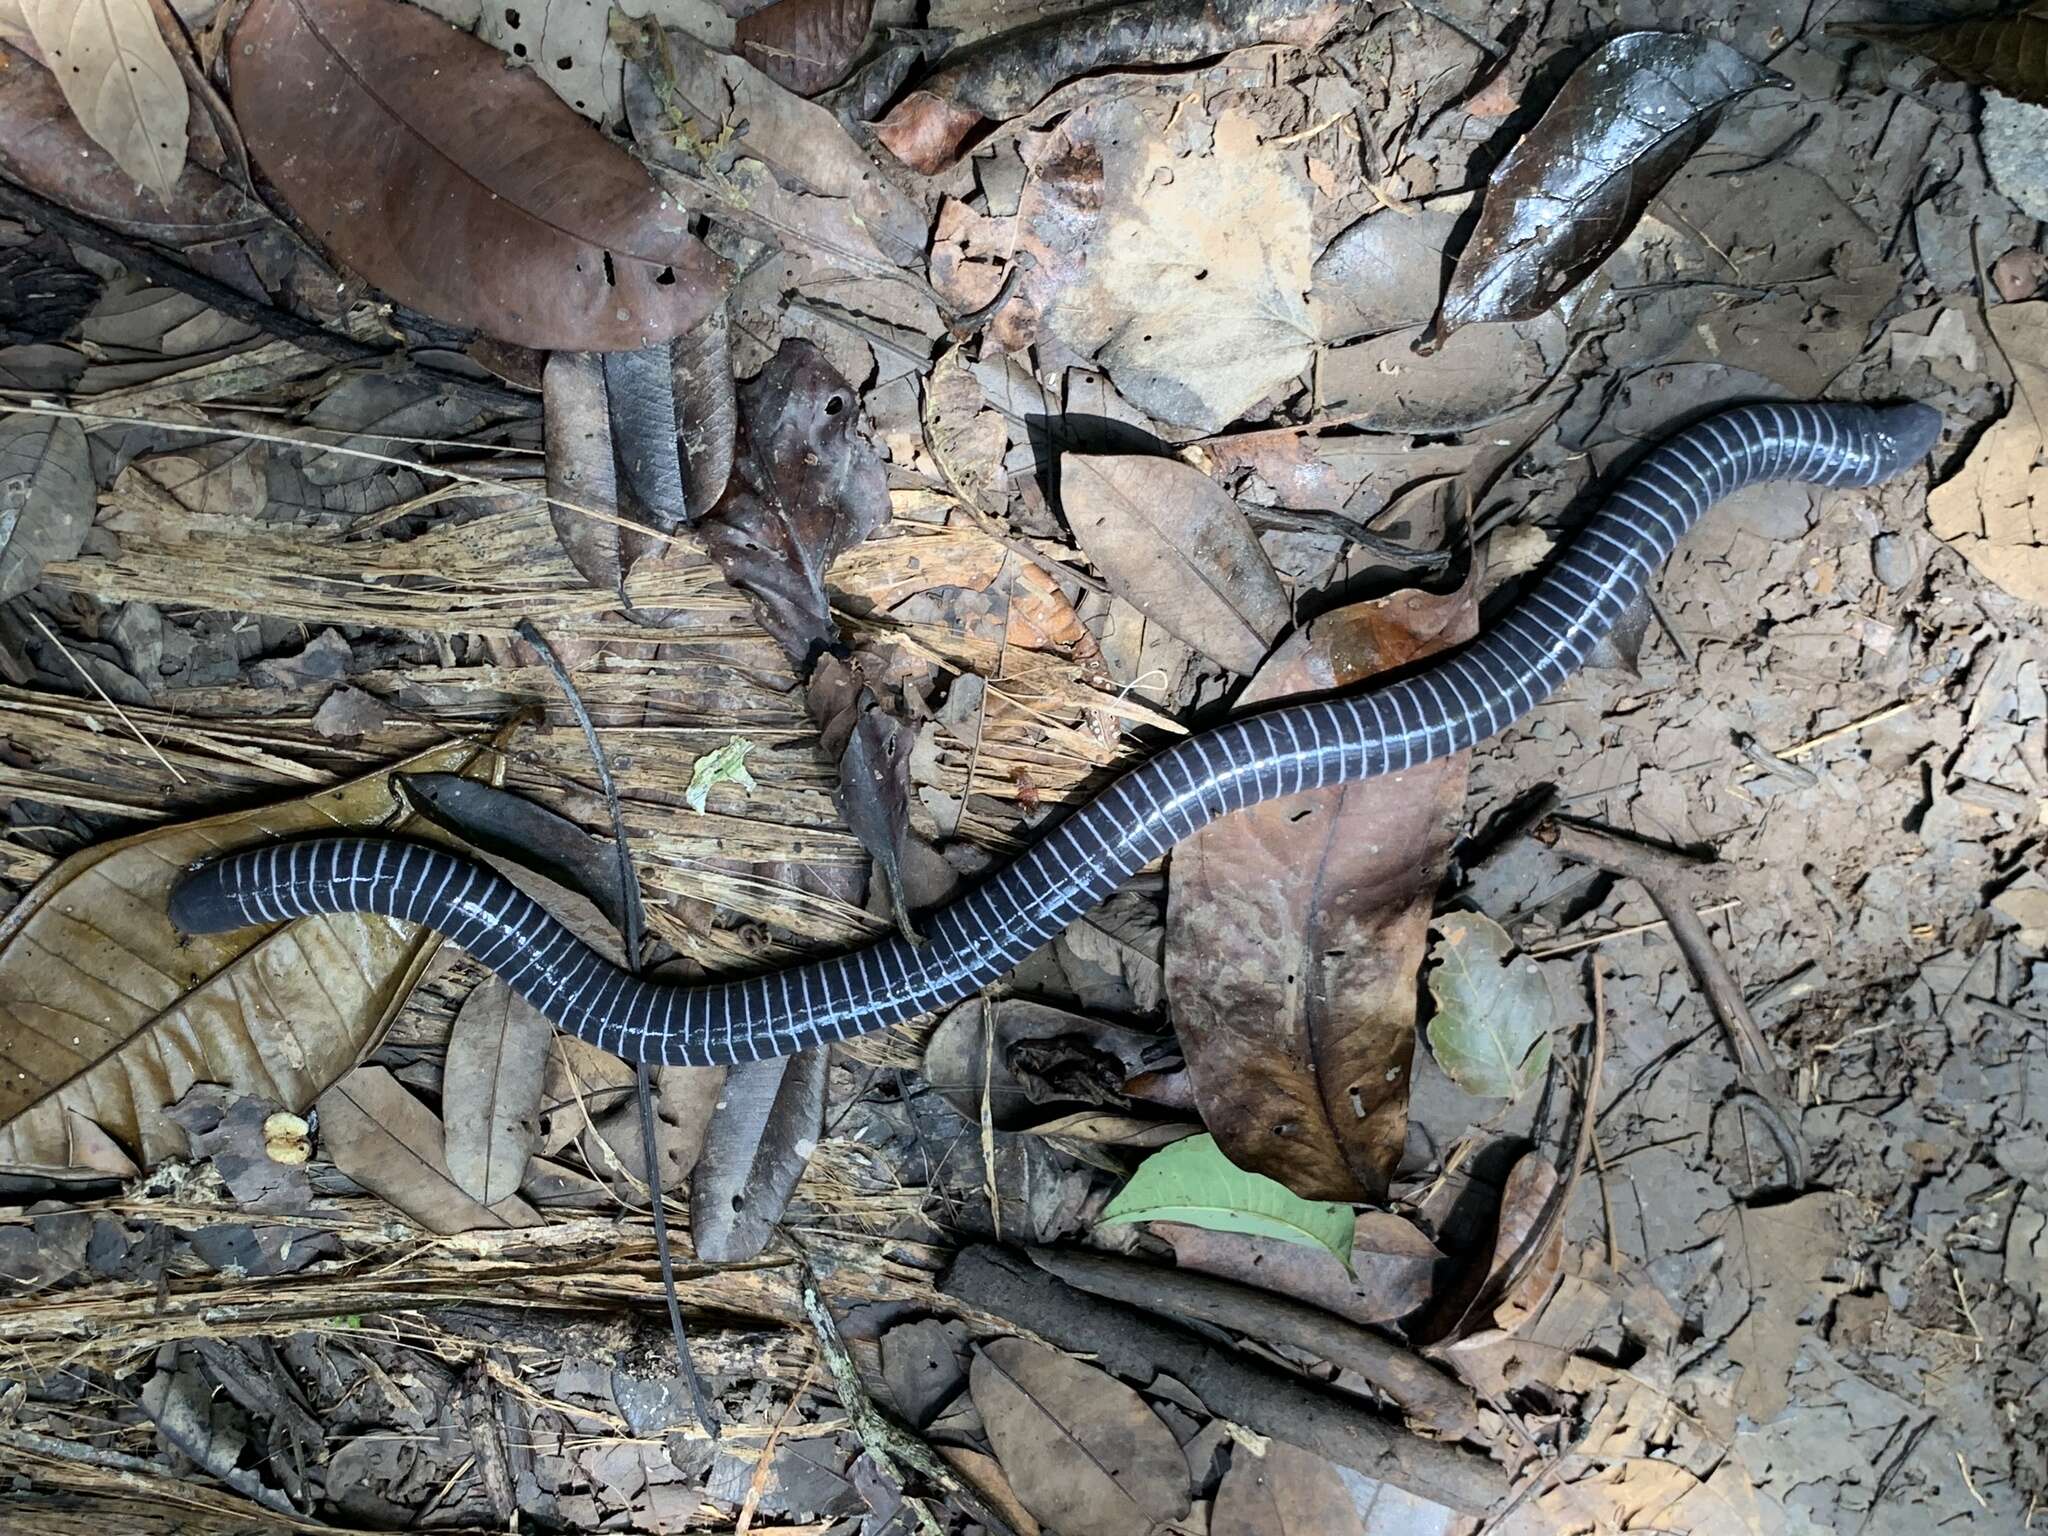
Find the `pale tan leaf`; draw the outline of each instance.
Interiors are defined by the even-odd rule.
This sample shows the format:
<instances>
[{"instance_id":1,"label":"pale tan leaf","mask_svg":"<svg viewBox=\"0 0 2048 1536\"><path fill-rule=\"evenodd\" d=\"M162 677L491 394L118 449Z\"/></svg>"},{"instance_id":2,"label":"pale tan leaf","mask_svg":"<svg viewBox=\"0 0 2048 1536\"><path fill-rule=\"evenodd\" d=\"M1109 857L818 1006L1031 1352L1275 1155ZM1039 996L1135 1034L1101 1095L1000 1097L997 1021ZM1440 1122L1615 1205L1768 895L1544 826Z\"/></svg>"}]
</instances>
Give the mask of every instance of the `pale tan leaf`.
<instances>
[{"instance_id":1,"label":"pale tan leaf","mask_svg":"<svg viewBox=\"0 0 2048 1536\"><path fill-rule=\"evenodd\" d=\"M1187 1465L1171 1433L1137 1393L1098 1368L1014 1336L993 1341L973 1360L969 1387L1001 1466L1021 1502L1041 1523L1065 1536L1127 1536L1186 1515L1191 1507Z\"/></svg>"},{"instance_id":2,"label":"pale tan leaf","mask_svg":"<svg viewBox=\"0 0 2048 1536\"><path fill-rule=\"evenodd\" d=\"M318 1108L323 1150L338 1169L435 1233L453 1233L481 1228L538 1225L540 1215L515 1195L489 1207L473 1199L454 1182L442 1154L444 1134L440 1120L384 1069L376 1067L354 1070L320 1096Z\"/></svg>"},{"instance_id":3,"label":"pale tan leaf","mask_svg":"<svg viewBox=\"0 0 2048 1536\"><path fill-rule=\"evenodd\" d=\"M185 1151L185 1134L166 1112L197 1082L218 1083L301 1111L360 1058L395 1015L441 941L430 931L377 916L330 916L218 934L182 935L168 917L168 892L189 864L203 857L277 838L362 827L432 835L410 822L384 771L295 801L150 831L77 853L56 866L0 924L0 1167L53 1170L70 1164L73 1112L94 1121L144 1167ZM500 776L502 760L484 745L460 742L419 754L397 770Z\"/></svg>"},{"instance_id":4,"label":"pale tan leaf","mask_svg":"<svg viewBox=\"0 0 2048 1536\"><path fill-rule=\"evenodd\" d=\"M1230 1466L1218 1490L1211 1516L1209 1536L1365 1536L1365 1527L1350 1492L1336 1467L1325 1459L1276 1439L1270 1442L1264 1456L1255 1456L1241 1445L1233 1451Z\"/></svg>"},{"instance_id":5,"label":"pale tan leaf","mask_svg":"<svg viewBox=\"0 0 2048 1536\"><path fill-rule=\"evenodd\" d=\"M1244 515L1223 488L1188 464L1150 455L1061 455L1061 502L1073 536L1118 595L1217 662L1243 675L1254 671L1291 616L1287 595Z\"/></svg>"},{"instance_id":6,"label":"pale tan leaf","mask_svg":"<svg viewBox=\"0 0 2048 1536\"><path fill-rule=\"evenodd\" d=\"M111 154L126 174L167 201L183 170L186 155L188 102L184 80L146 0L23 0L22 10L28 26L74 114L90 136Z\"/></svg>"},{"instance_id":7,"label":"pale tan leaf","mask_svg":"<svg viewBox=\"0 0 2048 1536\"><path fill-rule=\"evenodd\" d=\"M1978 574L2024 600L2048 604L2048 300L1999 305L1990 312L1990 327L2015 375L2015 397L2007 413L1979 438L1962 470L1929 494L1928 515L1934 532L1962 554Z\"/></svg>"},{"instance_id":8,"label":"pale tan leaf","mask_svg":"<svg viewBox=\"0 0 2048 1536\"><path fill-rule=\"evenodd\" d=\"M445 1156L450 1175L463 1191L487 1206L514 1194L523 1182L529 1158L539 1144L539 1113L543 1076L552 1026L546 1017L494 975L473 991L455 1018L447 1048L442 1094L447 1126Z\"/></svg>"}]
</instances>

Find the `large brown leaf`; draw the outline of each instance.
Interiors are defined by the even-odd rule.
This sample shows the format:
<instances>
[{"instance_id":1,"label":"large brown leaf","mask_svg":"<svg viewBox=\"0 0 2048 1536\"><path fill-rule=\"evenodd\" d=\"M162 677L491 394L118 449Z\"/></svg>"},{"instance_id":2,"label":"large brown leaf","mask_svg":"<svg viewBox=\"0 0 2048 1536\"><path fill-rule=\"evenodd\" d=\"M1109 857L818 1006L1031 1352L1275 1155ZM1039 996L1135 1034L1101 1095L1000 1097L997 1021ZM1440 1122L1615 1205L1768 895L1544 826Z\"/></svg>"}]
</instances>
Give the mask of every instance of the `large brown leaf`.
<instances>
[{"instance_id":1,"label":"large brown leaf","mask_svg":"<svg viewBox=\"0 0 2048 1536\"><path fill-rule=\"evenodd\" d=\"M1229 495L1204 473L1183 462L1144 455L1085 455L1070 453L1061 456L1061 501L1073 536L1118 596L1222 665L1244 675L1254 672L1291 616L1287 594L1247 520Z\"/></svg>"},{"instance_id":2,"label":"large brown leaf","mask_svg":"<svg viewBox=\"0 0 2048 1536\"><path fill-rule=\"evenodd\" d=\"M300 219L338 259L399 300L428 314L540 350L631 350L670 340L696 323L720 300L725 266L686 231L684 211L658 190L647 173L526 70L508 70L496 50L413 6L390 0L256 0L236 29L229 53L234 107L251 154Z\"/></svg>"},{"instance_id":3,"label":"large brown leaf","mask_svg":"<svg viewBox=\"0 0 2048 1536\"><path fill-rule=\"evenodd\" d=\"M1231 1465L1218 1490L1210 1522L1210 1536L1365 1536L1366 1528L1339 1469L1328 1461L1275 1438L1260 1456L1241 1446L1233 1450Z\"/></svg>"},{"instance_id":4,"label":"large brown leaf","mask_svg":"<svg viewBox=\"0 0 2048 1536\"><path fill-rule=\"evenodd\" d=\"M270 839L350 828L421 831L396 798L387 771L283 804L150 831L72 855L47 875L0 924L0 1167L64 1169L78 1120L105 1129L145 1166L185 1151L186 1135L167 1112L195 1083L215 1082L301 1111L356 1062L394 1016L441 942L431 931L372 916L332 916L214 935L181 935L168 920L168 893L187 865L202 857ZM413 772L454 771L496 779L503 760L483 746L465 743L433 749L402 765Z\"/></svg>"},{"instance_id":5,"label":"large brown leaf","mask_svg":"<svg viewBox=\"0 0 2048 1536\"><path fill-rule=\"evenodd\" d=\"M1493 177L1478 221L1459 259L1440 310L1438 337L1468 323L1531 319L1552 307L1623 243L1652 199L1712 132L1725 104L1761 85L1782 80L1709 37L1638 31L1610 41L1579 66L1530 132L1518 143Z\"/></svg>"},{"instance_id":6,"label":"large brown leaf","mask_svg":"<svg viewBox=\"0 0 2048 1536\"><path fill-rule=\"evenodd\" d=\"M1465 789L1466 757L1462 754L1392 777L1312 791L1228 816L1179 846L1174 855L1168 907L1167 982L1171 1010L1208 1125L1234 1163L1276 1179L1312 1200L1379 1199L1403 1146L1418 974L1434 895L1458 824ZM1282 646L1253 679L1245 704L1341 688L1472 637L1477 623L1470 585L1445 597L1410 591L1325 614Z\"/></svg>"},{"instance_id":7,"label":"large brown leaf","mask_svg":"<svg viewBox=\"0 0 2048 1536\"><path fill-rule=\"evenodd\" d=\"M1021 1338L995 1339L973 1360L969 1386L998 1459L1022 1503L1042 1523L1066 1536L1130 1536L1186 1514L1191 1506L1187 1467L1170 1431L1135 1392L1097 1368Z\"/></svg>"}]
</instances>

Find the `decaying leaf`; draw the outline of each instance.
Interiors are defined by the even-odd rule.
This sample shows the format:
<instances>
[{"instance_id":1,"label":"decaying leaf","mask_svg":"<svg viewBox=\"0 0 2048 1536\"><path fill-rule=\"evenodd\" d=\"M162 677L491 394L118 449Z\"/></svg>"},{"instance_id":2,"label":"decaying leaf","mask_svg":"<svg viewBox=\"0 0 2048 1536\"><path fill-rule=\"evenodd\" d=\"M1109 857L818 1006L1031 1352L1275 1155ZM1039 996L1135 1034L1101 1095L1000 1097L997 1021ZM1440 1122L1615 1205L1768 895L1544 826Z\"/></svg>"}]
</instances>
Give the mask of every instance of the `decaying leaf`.
<instances>
[{"instance_id":1,"label":"decaying leaf","mask_svg":"<svg viewBox=\"0 0 2048 1536\"><path fill-rule=\"evenodd\" d=\"M743 792L751 792L758 787L744 762L756 744L747 738L735 736L722 746L698 757L692 765L690 781L685 793L685 803L700 814L705 813L711 789L720 783L733 783Z\"/></svg>"},{"instance_id":2,"label":"decaying leaf","mask_svg":"<svg viewBox=\"0 0 2048 1536\"><path fill-rule=\"evenodd\" d=\"M1462 814L1466 761L1462 755L1396 776L1317 790L1249 809L1208 826L1177 848L1168 895L1168 984L1175 1024L1210 1127L1235 1160L1314 1198L1361 1199L1380 1195L1404 1144L1416 988L1430 910ZM1472 637L1477 623L1470 586L1445 596L1408 591L1326 613L1287 641L1262 668L1243 701L1255 705L1297 693L1327 693Z\"/></svg>"},{"instance_id":3,"label":"decaying leaf","mask_svg":"<svg viewBox=\"0 0 2048 1536\"><path fill-rule=\"evenodd\" d=\"M1362 1324L1386 1323L1410 1315L1429 1300L1434 1272L1443 1255L1413 1224L1392 1212L1368 1211L1357 1215L1347 1262L1317 1246L1281 1241L1255 1234L1226 1232L1182 1223L1155 1222L1151 1230L1173 1246L1177 1265L1289 1296Z\"/></svg>"},{"instance_id":4,"label":"decaying leaf","mask_svg":"<svg viewBox=\"0 0 2048 1536\"><path fill-rule=\"evenodd\" d=\"M1928 495L1928 514L1933 531L1963 555L1980 575L2026 601L2048 605L2048 301L1998 305L1989 311L1990 327L2015 375L2015 397L2006 414L1978 439L1962 469Z\"/></svg>"},{"instance_id":5,"label":"decaying leaf","mask_svg":"<svg viewBox=\"0 0 2048 1536\"><path fill-rule=\"evenodd\" d=\"M961 1360L969 1340L965 1325L957 1320L927 1318L894 1326L880 1338L881 1369L897 1412L915 1429L922 1431L966 1385L966 1371Z\"/></svg>"},{"instance_id":6,"label":"decaying leaf","mask_svg":"<svg viewBox=\"0 0 2048 1536\"><path fill-rule=\"evenodd\" d=\"M188 102L185 82L147 0L21 0L26 23L74 114L87 132L135 182L167 201L183 172L186 154Z\"/></svg>"},{"instance_id":7,"label":"decaying leaf","mask_svg":"<svg viewBox=\"0 0 2048 1536\"><path fill-rule=\"evenodd\" d=\"M1774 1207L1735 1205L1708 1217L1709 1233L1723 1244L1719 1267L1729 1301L1717 1311L1732 1324L1723 1348L1741 1372L1733 1393L1733 1407L1758 1423L1769 1422L1786 1408L1804 1334L1800 1318L1827 1296L1826 1272L1842 1259L1845 1242L1837 1206L1843 1196L1823 1190Z\"/></svg>"},{"instance_id":8,"label":"decaying leaf","mask_svg":"<svg viewBox=\"0 0 2048 1536\"><path fill-rule=\"evenodd\" d=\"M986 1094L993 1128L1000 1131L1046 1130L1046 1123L1079 1106L1131 1108L1124 1086L1133 1077L1157 1066L1172 1042L1127 1027L1020 998L972 998L948 1012L926 1046L922 1068L927 1083L969 1120L979 1120Z\"/></svg>"},{"instance_id":9,"label":"decaying leaf","mask_svg":"<svg viewBox=\"0 0 2048 1536\"><path fill-rule=\"evenodd\" d=\"M1241 1444L1234 1450L1229 1469L1219 1487L1209 1525L1210 1536L1366 1536L1366 1528L1349 1489L1336 1467L1322 1458L1277 1439L1268 1442L1262 1455L1255 1455Z\"/></svg>"},{"instance_id":10,"label":"decaying leaf","mask_svg":"<svg viewBox=\"0 0 2048 1536\"><path fill-rule=\"evenodd\" d=\"M213 1082L302 1110L357 1061L399 1009L441 942L433 932L367 916L328 916L221 934L181 935L168 919L169 890L192 861L253 843L353 827L415 832L396 797L386 771L282 804L149 831L81 851L57 865L0 925L0 1166L63 1168L71 1138L66 1115L75 1111L98 1123L146 1166L185 1150L185 1133L166 1113L196 1082ZM503 770L496 751L467 742L431 750L401 765L411 771L457 771L495 779Z\"/></svg>"},{"instance_id":11,"label":"decaying leaf","mask_svg":"<svg viewBox=\"0 0 2048 1536\"><path fill-rule=\"evenodd\" d=\"M721 500L697 525L727 581L747 594L761 625L802 668L838 639L822 580L829 564L889 520L890 502L883 466L860 434L857 394L810 342L792 338L739 393L740 423L731 477Z\"/></svg>"},{"instance_id":12,"label":"decaying leaf","mask_svg":"<svg viewBox=\"0 0 2048 1536\"><path fill-rule=\"evenodd\" d=\"M1432 317L1442 293L1449 263L1447 249L1463 213L1462 195L1416 210L1381 209L1358 220L1334 238L1315 260L1309 304L1319 338L1331 344L1424 324Z\"/></svg>"},{"instance_id":13,"label":"decaying leaf","mask_svg":"<svg viewBox=\"0 0 2048 1536\"><path fill-rule=\"evenodd\" d=\"M1185 1139L1150 1155L1102 1213L1101 1225L1141 1221L1178 1222L1225 1232L1248 1233L1323 1248L1342 1263L1349 1257L1354 1215L1345 1205L1306 1200L1273 1180L1234 1165L1209 1134Z\"/></svg>"},{"instance_id":14,"label":"decaying leaf","mask_svg":"<svg viewBox=\"0 0 2048 1536\"><path fill-rule=\"evenodd\" d=\"M1128 1536L1187 1514L1191 1504L1187 1465L1170 1431L1135 1392L1099 1369L1018 1337L993 1340L974 1358L969 1386L999 1462L1022 1504L1048 1528L1065 1536Z\"/></svg>"},{"instance_id":15,"label":"decaying leaf","mask_svg":"<svg viewBox=\"0 0 2048 1536\"><path fill-rule=\"evenodd\" d=\"M876 126L876 137L910 167L929 176L951 165L983 120L1003 121L1029 111L1064 81L1085 73L1125 65L1152 67L1190 63L1256 44L1283 44L1311 50L1344 18L1344 9L1328 0L1134 0L1061 15L986 39L919 85Z\"/></svg>"},{"instance_id":16,"label":"decaying leaf","mask_svg":"<svg viewBox=\"0 0 2048 1536\"><path fill-rule=\"evenodd\" d=\"M541 350L627 350L667 342L696 323L722 299L724 265L687 232L685 212L657 189L644 170L526 71L507 70L495 50L415 7L382 0L256 0L237 26L228 53L235 111L252 155L301 220L334 256L395 298L428 314Z\"/></svg>"},{"instance_id":17,"label":"decaying leaf","mask_svg":"<svg viewBox=\"0 0 2048 1536\"><path fill-rule=\"evenodd\" d=\"M1500 1293L1492 1318L1497 1327L1512 1332L1538 1310L1554 1288L1562 1269L1564 1238L1561 1207L1555 1197L1560 1181L1557 1167L1541 1153L1531 1151L1516 1161L1503 1188L1488 1285Z\"/></svg>"},{"instance_id":18,"label":"decaying leaf","mask_svg":"<svg viewBox=\"0 0 2048 1536\"><path fill-rule=\"evenodd\" d=\"M214 1083L196 1084L168 1113L188 1132L192 1157L208 1157L240 1207L252 1211L304 1210L311 1202L311 1188L304 1167L310 1154L307 1122L301 1116L278 1110L272 1100L253 1095L235 1095Z\"/></svg>"},{"instance_id":19,"label":"decaying leaf","mask_svg":"<svg viewBox=\"0 0 2048 1536\"><path fill-rule=\"evenodd\" d=\"M1829 34L1861 37L1903 48L1928 58L1962 80L1995 89L2019 99L2048 107L2048 5L2036 1L2004 14L1992 16L1967 16L1948 21L1898 24L1830 23L1825 29Z\"/></svg>"},{"instance_id":20,"label":"decaying leaf","mask_svg":"<svg viewBox=\"0 0 2048 1536\"><path fill-rule=\"evenodd\" d=\"M611 423L611 438L624 511L635 523L669 532L686 519L671 345L664 344L627 351L606 352L602 358Z\"/></svg>"},{"instance_id":21,"label":"decaying leaf","mask_svg":"<svg viewBox=\"0 0 2048 1536\"><path fill-rule=\"evenodd\" d=\"M443 1155L445 1132L441 1121L382 1067L364 1067L353 1071L322 1093L318 1103L322 1148L337 1168L433 1232L452 1233L484 1228L537 1225L542 1218L515 1193L489 1207L465 1193L450 1174Z\"/></svg>"},{"instance_id":22,"label":"decaying leaf","mask_svg":"<svg viewBox=\"0 0 2048 1536\"><path fill-rule=\"evenodd\" d=\"M1516 146L1492 178L1479 219L1452 274L1437 320L1438 339L1466 323L1530 319L1553 306L1622 244L1650 201L1712 132L1726 103L1776 78L1721 42L1697 35L1637 31L1610 41L1579 66L1533 128Z\"/></svg>"},{"instance_id":23,"label":"decaying leaf","mask_svg":"<svg viewBox=\"0 0 2048 1536\"><path fill-rule=\"evenodd\" d=\"M1541 1079L1548 1068L1554 1005L1537 963L1526 956L1513 956L1514 944L1504 930L1482 913L1450 912L1431 925L1441 936L1433 947L1429 989L1437 1007L1428 1027L1429 1046L1439 1065L1466 1092L1482 1097L1516 1098Z\"/></svg>"},{"instance_id":24,"label":"decaying leaf","mask_svg":"<svg viewBox=\"0 0 2048 1536\"><path fill-rule=\"evenodd\" d=\"M73 419L17 412L0 419L0 602L34 587L46 562L76 556L91 526L98 505L83 426Z\"/></svg>"},{"instance_id":25,"label":"decaying leaf","mask_svg":"<svg viewBox=\"0 0 2048 1536\"><path fill-rule=\"evenodd\" d=\"M874 0L776 0L739 21L734 34L736 50L774 81L802 96L814 96L843 80L867 41Z\"/></svg>"},{"instance_id":26,"label":"decaying leaf","mask_svg":"<svg viewBox=\"0 0 2048 1536\"><path fill-rule=\"evenodd\" d=\"M1220 106L1206 128L1204 151L1185 153L1186 113L1205 110L1179 100L1120 95L1088 103L1064 117L1039 152L1021 197L1016 244L1034 258L1012 301L999 312L990 333L1013 352L1044 336L1101 365L1123 396L1155 420L1206 432L1218 432L1306 370L1316 334L1305 297L1311 281L1311 191L1296 154L1267 142L1255 117Z\"/></svg>"},{"instance_id":27,"label":"decaying leaf","mask_svg":"<svg viewBox=\"0 0 2048 1536\"><path fill-rule=\"evenodd\" d=\"M482 1205L495 1205L519 1191L530 1159L540 1142L539 1114L548 1039L553 1029L547 1018L493 975L472 991L457 1015L448 1040L442 1106L447 1127L445 1160L454 1183Z\"/></svg>"},{"instance_id":28,"label":"decaying leaf","mask_svg":"<svg viewBox=\"0 0 2048 1536\"><path fill-rule=\"evenodd\" d=\"M729 1068L691 1183L691 1232L698 1256L710 1262L731 1263L753 1258L765 1248L822 1133L829 1052L815 1048L792 1056L745 1063Z\"/></svg>"},{"instance_id":29,"label":"decaying leaf","mask_svg":"<svg viewBox=\"0 0 2048 1536\"><path fill-rule=\"evenodd\" d=\"M1067 455L1060 459L1062 509L1077 543L1119 596L1219 663L1242 675L1254 672L1292 616L1287 594L1251 527L1232 498L1204 473L1181 461L1137 455Z\"/></svg>"}]
</instances>

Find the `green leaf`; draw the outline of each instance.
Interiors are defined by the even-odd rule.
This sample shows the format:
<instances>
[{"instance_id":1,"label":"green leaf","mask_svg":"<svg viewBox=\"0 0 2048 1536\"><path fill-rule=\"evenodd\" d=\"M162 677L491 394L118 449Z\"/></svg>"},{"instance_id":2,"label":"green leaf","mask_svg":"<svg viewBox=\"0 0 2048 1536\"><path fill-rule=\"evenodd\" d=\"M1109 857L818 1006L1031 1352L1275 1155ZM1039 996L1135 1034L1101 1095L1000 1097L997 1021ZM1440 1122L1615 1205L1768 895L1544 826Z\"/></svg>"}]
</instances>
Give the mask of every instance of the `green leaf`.
<instances>
[{"instance_id":1,"label":"green leaf","mask_svg":"<svg viewBox=\"0 0 2048 1536\"><path fill-rule=\"evenodd\" d=\"M1354 1213L1347 1205L1307 1201L1270 1178L1240 1169L1228 1160L1211 1134L1202 1134L1177 1142L1146 1159L1123 1190L1109 1204L1099 1221L1104 1224L1159 1220L1185 1223L1218 1231L1254 1234L1327 1249L1348 1267L1354 1232Z\"/></svg>"},{"instance_id":2,"label":"green leaf","mask_svg":"<svg viewBox=\"0 0 2048 1536\"><path fill-rule=\"evenodd\" d=\"M1554 1006L1537 964L1526 955L1508 959L1515 946L1505 931L1480 913L1453 912L1441 916L1431 926L1441 935L1430 951L1435 965L1428 982L1437 1009L1427 1029L1428 1044L1439 1065L1465 1092L1482 1097L1515 1098L1542 1077L1548 1067Z\"/></svg>"},{"instance_id":3,"label":"green leaf","mask_svg":"<svg viewBox=\"0 0 2048 1536\"><path fill-rule=\"evenodd\" d=\"M743 761L756 745L746 738L735 736L724 745L698 758L693 766L691 781L685 793L686 803L698 813L705 812L710 789L719 783L734 782L750 793L757 786Z\"/></svg>"}]
</instances>

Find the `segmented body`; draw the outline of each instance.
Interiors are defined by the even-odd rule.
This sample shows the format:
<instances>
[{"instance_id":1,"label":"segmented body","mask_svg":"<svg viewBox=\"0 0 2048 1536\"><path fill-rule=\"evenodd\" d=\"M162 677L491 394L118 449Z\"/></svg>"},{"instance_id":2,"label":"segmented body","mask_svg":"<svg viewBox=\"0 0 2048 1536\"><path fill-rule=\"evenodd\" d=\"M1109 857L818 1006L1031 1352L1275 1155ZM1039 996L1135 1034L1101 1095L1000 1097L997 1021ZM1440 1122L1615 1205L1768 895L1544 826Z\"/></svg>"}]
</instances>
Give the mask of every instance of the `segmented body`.
<instances>
[{"instance_id":1,"label":"segmented body","mask_svg":"<svg viewBox=\"0 0 2048 1536\"><path fill-rule=\"evenodd\" d=\"M997 978L1148 862L1219 815L1302 790L1400 772L1473 746L1531 710L1579 667L1709 505L1743 486L1776 479L1861 487L1893 476L1925 456L1940 423L1924 406L1748 406L1702 421L1648 454L1513 609L1475 643L1394 682L1249 715L1183 741L1126 774L986 883L924 919L925 944L889 938L862 949L757 977L687 987L643 980L611 965L499 874L442 848L375 837L322 838L236 853L200 868L174 891L172 916L186 931L216 931L321 913L371 912L430 926L471 952L562 1028L629 1059L700 1065L763 1059L867 1032L955 1003Z\"/></svg>"}]
</instances>

